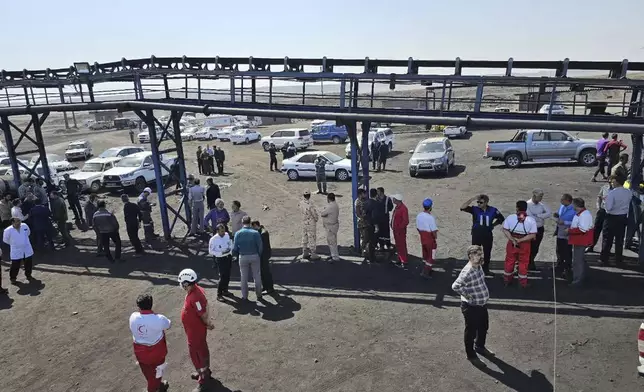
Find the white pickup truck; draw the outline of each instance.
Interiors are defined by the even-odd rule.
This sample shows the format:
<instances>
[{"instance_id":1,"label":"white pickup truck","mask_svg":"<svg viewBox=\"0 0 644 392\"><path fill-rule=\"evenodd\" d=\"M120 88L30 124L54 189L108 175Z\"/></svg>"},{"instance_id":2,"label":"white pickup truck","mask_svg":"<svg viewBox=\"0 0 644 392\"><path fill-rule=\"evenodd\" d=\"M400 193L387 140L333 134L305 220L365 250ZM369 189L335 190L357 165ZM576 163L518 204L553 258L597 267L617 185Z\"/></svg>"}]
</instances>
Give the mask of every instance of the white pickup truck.
<instances>
[{"instance_id":1,"label":"white pickup truck","mask_svg":"<svg viewBox=\"0 0 644 392\"><path fill-rule=\"evenodd\" d=\"M140 192L150 183L154 182L156 179L152 157L152 152L147 151L125 156L116 164L114 168L108 170L103 173L103 186L111 191L127 188L133 188ZM174 164L177 158L173 157L167 158L160 155L160 160L169 168ZM166 176L170 174L166 169L162 167L162 176Z\"/></svg>"},{"instance_id":2,"label":"white pickup truck","mask_svg":"<svg viewBox=\"0 0 644 392\"><path fill-rule=\"evenodd\" d=\"M82 185L82 190L88 190L93 193L97 192L101 189L103 177L105 172L113 168L117 162L121 160L121 157L111 157L107 158L94 158L87 161L86 162L81 170L70 175L70 178L78 180Z\"/></svg>"}]
</instances>

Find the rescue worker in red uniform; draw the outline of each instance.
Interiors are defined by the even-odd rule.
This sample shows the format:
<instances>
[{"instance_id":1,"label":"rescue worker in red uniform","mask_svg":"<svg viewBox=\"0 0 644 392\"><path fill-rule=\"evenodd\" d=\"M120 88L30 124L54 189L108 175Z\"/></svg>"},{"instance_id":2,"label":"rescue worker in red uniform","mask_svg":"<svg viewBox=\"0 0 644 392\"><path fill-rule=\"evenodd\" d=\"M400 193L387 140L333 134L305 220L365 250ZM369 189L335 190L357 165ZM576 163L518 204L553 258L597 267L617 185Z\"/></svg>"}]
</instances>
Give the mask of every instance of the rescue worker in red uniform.
<instances>
[{"instance_id":1,"label":"rescue worker in red uniform","mask_svg":"<svg viewBox=\"0 0 644 392\"><path fill-rule=\"evenodd\" d=\"M199 385L193 392L203 392L208 390L208 384L212 380L210 368L210 362L209 349L207 343L207 330L215 329L209 317L208 310L208 303L203 289L196 283L197 279L197 274L191 269L185 269L180 272L178 279L181 287L187 292L184 304L181 313L181 318L187 338L188 347L190 356L197 373L192 375L192 378L198 380Z\"/></svg>"},{"instance_id":2,"label":"rescue worker in red uniform","mask_svg":"<svg viewBox=\"0 0 644 392\"><path fill-rule=\"evenodd\" d=\"M147 294L137 296L137 304L139 311L134 313L130 316L129 323L134 342L133 343L134 353L143 374L147 381L147 392L166 392L169 387L168 382L162 380L163 373L167 365L165 361L167 353L167 346L165 336L165 331L170 328L171 324L170 320L163 315L157 314L152 311L153 301L153 297Z\"/></svg>"},{"instance_id":3,"label":"rescue worker in red uniform","mask_svg":"<svg viewBox=\"0 0 644 392\"><path fill-rule=\"evenodd\" d=\"M507 239L504 275L504 283L506 287L512 283L514 273L515 263L518 262L518 274L521 287L528 288L528 266L530 262L531 245L531 241L535 239L537 234L537 224L534 218L527 215L527 202L522 200L516 202L516 213L509 216L503 223L503 232Z\"/></svg>"},{"instance_id":4,"label":"rescue worker in red uniform","mask_svg":"<svg viewBox=\"0 0 644 392\"><path fill-rule=\"evenodd\" d=\"M423 207L424 211L418 214L416 220L417 227L420 237L422 252L422 256L425 263L421 276L427 278L431 277L433 265L435 258L435 254L437 246L437 240L438 230L435 219L431 213L433 205L433 201L428 198L423 201Z\"/></svg>"},{"instance_id":5,"label":"rescue worker in red uniform","mask_svg":"<svg viewBox=\"0 0 644 392\"><path fill-rule=\"evenodd\" d=\"M408 209L404 203L402 195L398 194L390 196L395 207L392 214L391 225L394 237L395 245L398 257L398 259L395 264L405 269L407 268L408 258L407 243L406 239L407 231L407 227L409 224L409 216Z\"/></svg>"}]
</instances>

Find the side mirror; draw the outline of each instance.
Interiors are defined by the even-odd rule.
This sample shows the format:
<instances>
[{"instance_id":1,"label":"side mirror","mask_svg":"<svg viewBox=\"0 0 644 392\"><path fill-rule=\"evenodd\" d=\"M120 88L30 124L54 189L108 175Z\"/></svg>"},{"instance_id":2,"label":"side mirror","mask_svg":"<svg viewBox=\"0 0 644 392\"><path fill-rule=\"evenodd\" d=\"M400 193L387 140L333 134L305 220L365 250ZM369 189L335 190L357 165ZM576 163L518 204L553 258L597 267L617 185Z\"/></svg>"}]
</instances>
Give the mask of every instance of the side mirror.
<instances>
[{"instance_id":1,"label":"side mirror","mask_svg":"<svg viewBox=\"0 0 644 392\"><path fill-rule=\"evenodd\" d=\"M414 150L408 150L410 151L408 152L413 154Z\"/></svg>"},{"instance_id":2,"label":"side mirror","mask_svg":"<svg viewBox=\"0 0 644 392\"><path fill-rule=\"evenodd\" d=\"M574 141L574 138L573 137L569 137L568 136L567 141Z\"/></svg>"},{"instance_id":3,"label":"side mirror","mask_svg":"<svg viewBox=\"0 0 644 392\"><path fill-rule=\"evenodd\" d=\"M447 151L450 152L448 151L453 151L453 147L449 147L445 150Z\"/></svg>"}]
</instances>

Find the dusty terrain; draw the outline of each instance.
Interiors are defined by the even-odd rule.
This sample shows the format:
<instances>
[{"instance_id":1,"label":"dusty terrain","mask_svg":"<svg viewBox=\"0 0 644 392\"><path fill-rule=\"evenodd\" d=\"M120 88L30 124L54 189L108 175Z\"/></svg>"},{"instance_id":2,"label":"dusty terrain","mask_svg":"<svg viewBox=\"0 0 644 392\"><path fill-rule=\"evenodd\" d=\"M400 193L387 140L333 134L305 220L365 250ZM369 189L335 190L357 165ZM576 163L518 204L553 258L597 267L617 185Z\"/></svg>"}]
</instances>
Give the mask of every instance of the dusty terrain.
<instances>
[{"instance_id":1,"label":"dusty terrain","mask_svg":"<svg viewBox=\"0 0 644 392\"><path fill-rule=\"evenodd\" d=\"M271 234L274 251L272 271L281 296L252 308L214 301L217 273L204 258L204 245L196 240L170 247L158 242L145 258L132 259L132 249L125 240L125 264L113 266L95 256L92 235L74 230L75 247L36 255L35 275L43 284L10 286L10 298L0 299L0 377L3 391L72 391L142 391L145 383L133 356L127 322L139 292L154 294L156 311L168 315L174 324L168 335L170 353L167 377L173 391L189 391L194 386L188 375L192 370L179 317L184 294L176 283L176 273L189 266L200 274L211 303L216 328L209 336L213 372L220 383L218 391L326 391L552 391L555 378L559 391L641 391L644 380L637 378L637 329L642 320L642 276L630 261L627 269L599 268L593 260L588 290L572 290L557 281L557 318L553 313L553 283L546 265L554 259L553 222L549 222L538 261L543 271L532 275L533 288L527 293L502 288L500 275L487 281L491 290L489 347L499 355L484 372L466 362L462 344L463 323L458 299L449 287L464 263L464 251L469 242L470 216L457 211L462 202L477 193L486 192L494 205L509 215L517 199L527 199L535 186L546 190L545 200L554 210L563 191L585 198L594 209L594 199L600 185L590 183L591 169L571 164L530 166L510 171L482 158L485 141L511 137L513 131L486 131L454 142L458 166L448 178L410 178L407 173L408 151L426 135L419 133L396 134L395 152L386 172L372 174L371 186L384 186L389 194L402 192L413 216L424 197L433 197L440 234L437 269L431 282L419 278L419 260L408 272L385 265L361 265L348 249L352 242L350 183L329 182L329 189L340 196L342 254L346 260L335 264L299 261L300 224L295 206L304 190L314 190L315 182L287 182L284 175L268 171L268 158L259 145L239 146L221 143L227 157L225 176L216 178L228 206L233 199L241 200L243 210L262 221ZM125 131L95 133L91 138L96 154L111 146L130 144ZM493 257L493 270L501 272L503 256L501 234L497 232ZM188 171L197 173L194 159L197 141L185 143ZM62 137L49 135L46 140L50 152L62 152L66 144ZM408 235L410 253L420 254L418 236L412 226ZM122 215L119 199L107 195L108 205ZM318 145L314 148L342 153L345 146ZM239 298L239 272L233 272L232 290ZM323 235L318 235L319 252L327 253ZM322 208L324 196L313 195L314 203ZM8 265L3 262L3 280L7 283ZM184 230L179 227L175 235L182 238ZM161 232L158 214L156 231ZM262 212L263 203L271 208Z\"/></svg>"}]
</instances>

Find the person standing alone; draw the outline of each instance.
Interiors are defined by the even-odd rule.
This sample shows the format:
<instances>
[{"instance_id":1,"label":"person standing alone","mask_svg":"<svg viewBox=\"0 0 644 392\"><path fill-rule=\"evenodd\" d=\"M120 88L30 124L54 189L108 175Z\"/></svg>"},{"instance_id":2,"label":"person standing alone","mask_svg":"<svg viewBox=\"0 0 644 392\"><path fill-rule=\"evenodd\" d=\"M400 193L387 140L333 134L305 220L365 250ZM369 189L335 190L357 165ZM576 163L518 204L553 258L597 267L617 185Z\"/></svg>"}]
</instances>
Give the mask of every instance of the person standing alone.
<instances>
[{"instance_id":1,"label":"person standing alone","mask_svg":"<svg viewBox=\"0 0 644 392\"><path fill-rule=\"evenodd\" d=\"M33 258L34 252L29 238L31 234L30 228L18 218L13 217L11 226L4 229L3 236L3 242L9 246L11 263L10 270L10 280L12 284L16 284L18 274L21 264L23 264L25 276L29 281L34 281L32 276L33 264Z\"/></svg>"},{"instance_id":2,"label":"person standing alone","mask_svg":"<svg viewBox=\"0 0 644 392\"><path fill-rule=\"evenodd\" d=\"M483 256L483 251L481 245L471 245L467 250L468 262L452 285L452 289L457 293L461 295L461 310L463 314L465 322L464 341L467 358L474 366L485 366L482 361L478 358L477 353L485 357L493 357L495 354L486 348L486 339L489 326L489 318L487 304L489 297L489 292L485 280L485 274L481 267L481 263Z\"/></svg>"},{"instance_id":3,"label":"person standing alone","mask_svg":"<svg viewBox=\"0 0 644 392\"><path fill-rule=\"evenodd\" d=\"M597 141L596 150L597 151L596 156L598 163L598 167L594 174L592 178L592 182L597 182L596 178L598 174L601 174L603 179L606 180L610 174L606 172L606 152L604 151L606 146L609 141L609 135L607 132L602 134L602 137Z\"/></svg>"},{"instance_id":4,"label":"person standing alone","mask_svg":"<svg viewBox=\"0 0 644 392\"><path fill-rule=\"evenodd\" d=\"M164 371L167 366L166 362L167 350L165 331L171 328L171 323L169 319L161 314L157 314L152 311L153 299L149 294L138 295L136 302L139 311L132 313L129 320L129 324L133 339L133 347L135 356L143 374L147 381L147 392L166 392L169 387L168 382L162 379Z\"/></svg>"},{"instance_id":5,"label":"person standing alone","mask_svg":"<svg viewBox=\"0 0 644 392\"><path fill-rule=\"evenodd\" d=\"M327 192L326 166L326 160L319 154L315 161L316 181L317 188L318 190L317 194L326 194Z\"/></svg>"},{"instance_id":6,"label":"person standing alone","mask_svg":"<svg viewBox=\"0 0 644 392\"><path fill-rule=\"evenodd\" d=\"M419 233L422 250L422 255L424 262L424 267L421 276L427 278L431 277L433 270L433 264L435 260L435 254L437 247L437 242L438 230L435 219L432 214L433 201L428 198L423 201L423 211L417 215L416 221L417 229Z\"/></svg>"},{"instance_id":7,"label":"person standing alone","mask_svg":"<svg viewBox=\"0 0 644 392\"><path fill-rule=\"evenodd\" d=\"M466 212L472 215L472 228L471 232L472 240L472 245L481 245L484 257L482 267L486 276L494 277L494 273L490 272L491 252L493 245L493 231L496 226L502 224L505 218L495 207L489 206L489 197L484 194L480 194L466 201L461 207L461 211ZM472 207L471 203L476 199L477 205Z\"/></svg>"},{"instance_id":8,"label":"person standing alone","mask_svg":"<svg viewBox=\"0 0 644 392\"><path fill-rule=\"evenodd\" d=\"M310 200L311 195L309 191L307 191L303 194L303 198L299 204L299 209L302 215L302 221L303 225L302 232L302 258L305 259L317 260L319 257L316 252L316 228L319 217L317 210Z\"/></svg>"},{"instance_id":9,"label":"person standing alone","mask_svg":"<svg viewBox=\"0 0 644 392\"><path fill-rule=\"evenodd\" d=\"M204 212L205 190L200 184L200 179L198 178L194 180L194 185L188 189L188 198L190 205L192 218L190 235L196 235L204 231L203 223L204 217Z\"/></svg>"},{"instance_id":10,"label":"person standing alone","mask_svg":"<svg viewBox=\"0 0 644 392\"><path fill-rule=\"evenodd\" d=\"M408 261L407 240L406 242L407 229L409 222L409 218L408 209L403 202L403 198L401 194L391 195L395 207L392 214L391 225L394 237L395 246L398 256L398 260L395 264L400 266L406 269Z\"/></svg>"},{"instance_id":11,"label":"person standing alone","mask_svg":"<svg viewBox=\"0 0 644 392\"><path fill-rule=\"evenodd\" d=\"M334 262L340 260L338 249L337 235L339 230L339 208L336 202L336 197L334 193L329 193L327 196L327 205L322 210L320 214L323 226L326 230L327 242L330 254L329 261Z\"/></svg>"},{"instance_id":12,"label":"person standing alone","mask_svg":"<svg viewBox=\"0 0 644 392\"><path fill-rule=\"evenodd\" d=\"M269 165L270 171L278 171L277 163L277 150L274 144L275 143L270 143L269 150L268 148L269 160Z\"/></svg>"}]
</instances>

